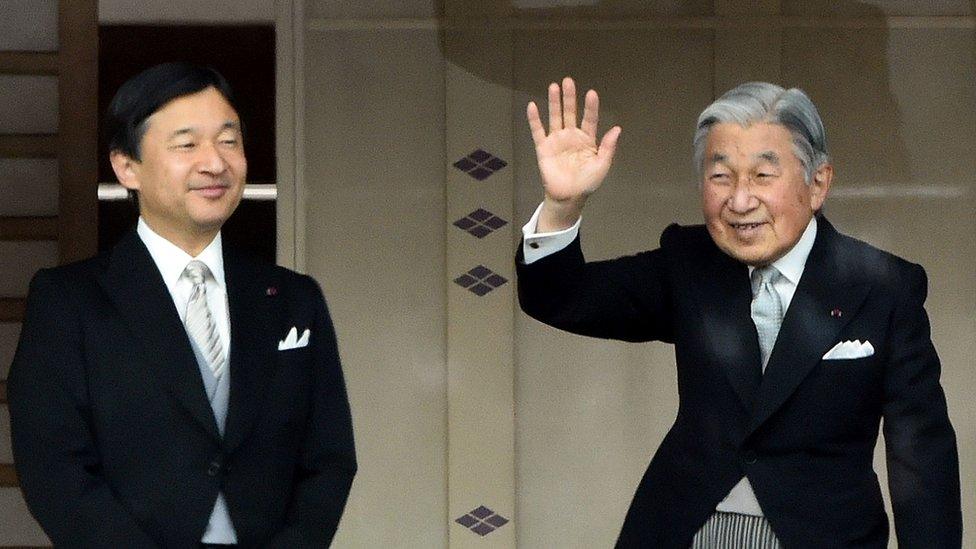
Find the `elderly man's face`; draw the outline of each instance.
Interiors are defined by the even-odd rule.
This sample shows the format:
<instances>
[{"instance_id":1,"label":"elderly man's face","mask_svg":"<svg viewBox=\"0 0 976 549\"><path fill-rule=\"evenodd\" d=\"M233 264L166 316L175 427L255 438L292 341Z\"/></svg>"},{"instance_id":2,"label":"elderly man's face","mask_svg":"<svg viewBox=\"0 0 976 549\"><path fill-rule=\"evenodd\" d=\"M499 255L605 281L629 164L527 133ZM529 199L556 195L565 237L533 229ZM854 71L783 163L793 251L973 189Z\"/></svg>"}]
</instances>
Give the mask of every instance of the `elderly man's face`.
<instances>
[{"instance_id":1,"label":"elderly man's face","mask_svg":"<svg viewBox=\"0 0 976 549\"><path fill-rule=\"evenodd\" d=\"M821 166L811 184L805 183L802 165L793 151L792 136L786 128L778 124L758 123L745 127L732 123L720 123L712 127L707 139L704 158L702 190L702 207L707 228L713 240L726 254L748 265L766 265L782 257L796 244L814 213L821 207L829 189L832 172L830 165Z\"/></svg>"}]
</instances>

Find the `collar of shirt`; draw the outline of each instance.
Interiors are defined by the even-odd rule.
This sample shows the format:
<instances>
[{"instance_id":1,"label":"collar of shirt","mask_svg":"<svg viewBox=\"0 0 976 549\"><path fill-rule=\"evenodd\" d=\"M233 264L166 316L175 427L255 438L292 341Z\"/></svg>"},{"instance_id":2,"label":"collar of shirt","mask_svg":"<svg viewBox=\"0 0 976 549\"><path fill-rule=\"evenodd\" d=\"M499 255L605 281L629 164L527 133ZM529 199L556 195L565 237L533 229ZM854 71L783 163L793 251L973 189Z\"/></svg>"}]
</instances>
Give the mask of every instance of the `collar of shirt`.
<instances>
[{"instance_id":1,"label":"collar of shirt","mask_svg":"<svg viewBox=\"0 0 976 549\"><path fill-rule=\"evenodd\" d=\"M815 241L817 230L816 217L814 216L808 224L800 238L794 246L782 257L771 264L776 268L782 276L791 282L794 286L798 284L804 270L806 261ZM749 264L748 269L750 277L756 267Z\"/></svg>"},{"instance_id":2,"label":"collar of shirt","mask_svg":"<svg viewBox=\"0 0 976 549\"><path fill-rule=\"evenodd\" d=\"M197 256L193 257L151 229L140 215L137 226L137 234L146 246L166 285L172 293L188 263L194 259L204 262L213 274L215 282L224 291L225 285L221 235L219 232L210 244Z\"/></svg>"},{"instance_id":3,"label":"collar of shirt","mask_svg":"<svg viewBox=\"0 0 976 549\"><path fill-rule=\"evenodd\" d=\"M799 240L784 256L772 263L772 264L782 275L773 286L780 297L784 311L788 308L804 270L805 265L816 238L817 230L816 216L814 216L809 222ZM750 277L755 268L753 265L748 267Z\"/></svg>"}]
</instances>

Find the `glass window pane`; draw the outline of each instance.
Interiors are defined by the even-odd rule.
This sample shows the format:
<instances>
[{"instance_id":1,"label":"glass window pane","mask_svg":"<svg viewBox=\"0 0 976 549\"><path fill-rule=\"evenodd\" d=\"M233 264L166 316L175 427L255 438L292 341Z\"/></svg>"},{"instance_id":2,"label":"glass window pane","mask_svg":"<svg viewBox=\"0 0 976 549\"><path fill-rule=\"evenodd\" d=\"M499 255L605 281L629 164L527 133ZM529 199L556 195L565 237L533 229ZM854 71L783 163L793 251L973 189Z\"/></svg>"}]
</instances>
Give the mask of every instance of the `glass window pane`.
<instances>
[{"instance_id":1,"label":"glass window pane","mask_svg":"<svg viewBox=\"0 0 976 549\"><path fill-rule=\"evenodd\" d=\"M0 9L0 51L54 51L58 49L58 5L57 0L4 0Z\"/></svg>"},{"instance_id":2,"label":"glass window pane","mask_svg":"<svg viewBox=\"0 0 976 549\"><path fill-rule=\"evenodd\" d=\"M0 380L5 379L14 356L20 332L21 323L0 323Z\"/></svg>"},{"instance_id":3,"label":"glass window pane","mask_svg":"<svg viewBox=\"0 0 976 549\"><path fill-rule=\"evenodd\" d=\"M0 216L53 216L58 214L58 198L59 188L57 159L18 159L0 158L0 195L3 199L0 203Z\"/></svg>"},{"instance_id":4,"label":"glass window pane","mask_svg":"<svg viewBox=\"0 0 976 549\"><path fill-rule=\"evenodd\" d=\"M56 265L58 258L58 242L0 242L0 297L22 297L26 296L30 280L36 271L42 268Z\"/></svg>"},{"instance_id":5,"label":"glass window pane","mask_svg":"<svg viewBox=\"0 0 976 549\"><path fill-rule=\"evenodd\" d=\"M58 118L58 94L57 77L46 76L0 75L0 133L9 134L57 134Z\"/></svg>"}]
</instances>

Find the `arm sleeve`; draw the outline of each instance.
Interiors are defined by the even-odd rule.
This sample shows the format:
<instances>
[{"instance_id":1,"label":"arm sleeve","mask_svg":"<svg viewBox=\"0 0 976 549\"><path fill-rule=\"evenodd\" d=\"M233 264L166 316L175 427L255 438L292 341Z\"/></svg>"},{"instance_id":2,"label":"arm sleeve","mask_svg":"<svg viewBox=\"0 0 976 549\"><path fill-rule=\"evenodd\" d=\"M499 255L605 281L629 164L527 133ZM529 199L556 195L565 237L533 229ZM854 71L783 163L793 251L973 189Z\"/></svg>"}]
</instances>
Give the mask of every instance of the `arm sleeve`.
<instances>
[{"instance_id":1,"label":"arm sleeve","mask_svg":"<svg viewBox=\"0 0 976 549\"><path fill-rule=\"evenodd\" d=\"M893 316L891 352L885 378L884 430L889 486L895 518L895 525L899 546L906 548L960 548L962 534L958 454L954 432L948 417L945 397L940 382L940 362L930 337L929 321L923 306L928 291L924 269L913 264L905 285L906 293Z\"/></svg>"},{"instance_id":2,"label":"arm sleeve","mask_svg":"<svg viewBox=\"0 0 976 549\"><path fill-rule=\"evenodd\" d=\"M321 292L316 283L308 278L316 299L315 321L312 328L314 351L314 396L293 497L289 504L287 527L272 540L269 546L279 548L318 546L326 547L330 544L342 516L357 468L350 409L340 362L334 329Z\"/></svg>"},{"instance_id":3,"label":"arm sleeve","mask_svg":"<svg viewBox=\"0 0 976 549\"><path fill-rule=\"evenodd\" d=\"M11 419L11 435L15 463L22 491L31 512L56 547L155 547L153 542L116 498L101 473L101 463L91 426L86 384L86 372L79 313L64 286L46 271L40 271L31 282L23 328L8 380L8 396Z\"/></svg>"},{"instance_id":4,"label":"arm sleeve","mask_svg":"<svg viewBox=\"0 0 976 549\"><path fill-rule=\"evenodd\" d=\"M665 252L661 249L606 261L584 262L578 235L569 245L530 264L525 263L523 245L517 250L516 265L520 306L528 315L554 327L574 333L595 337L633 341L659 340L673 343L673 319Z\"/></svg>"}]
</instances>

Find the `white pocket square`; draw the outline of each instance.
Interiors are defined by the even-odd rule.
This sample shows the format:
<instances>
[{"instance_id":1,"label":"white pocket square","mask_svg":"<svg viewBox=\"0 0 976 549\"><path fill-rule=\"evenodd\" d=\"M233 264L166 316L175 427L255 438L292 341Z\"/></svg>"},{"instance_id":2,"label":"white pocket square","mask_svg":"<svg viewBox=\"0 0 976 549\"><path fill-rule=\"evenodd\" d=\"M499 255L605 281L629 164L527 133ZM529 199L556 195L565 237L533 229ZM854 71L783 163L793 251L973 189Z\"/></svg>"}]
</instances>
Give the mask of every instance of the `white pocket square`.
<instances>
[{"instance_id":1,"label":"white pocket square","mask_svg":"<svg viewBox=\"0 0 976 549\"><path fill-rule=\"evenodd\" d=\"M292 327L288 333L284 340L279 341L278 350L281 351L305 347L308 345L310 336L310 329L305 329L300 338L298 336L297 327Z\"/></svg>"},{"instance_id":2,"label":"white pocket square","mask_svg":"<svg viewBox=\"0 0 976 549\"><path fill-rule=\"evenodd\" d=\"M874 349L872 344L868 341L861 342L860 340L849 341L849 340L838 343L823 356L821 360L854 359L867 357L874 355Z\"/></svg>"}]
</instances>

